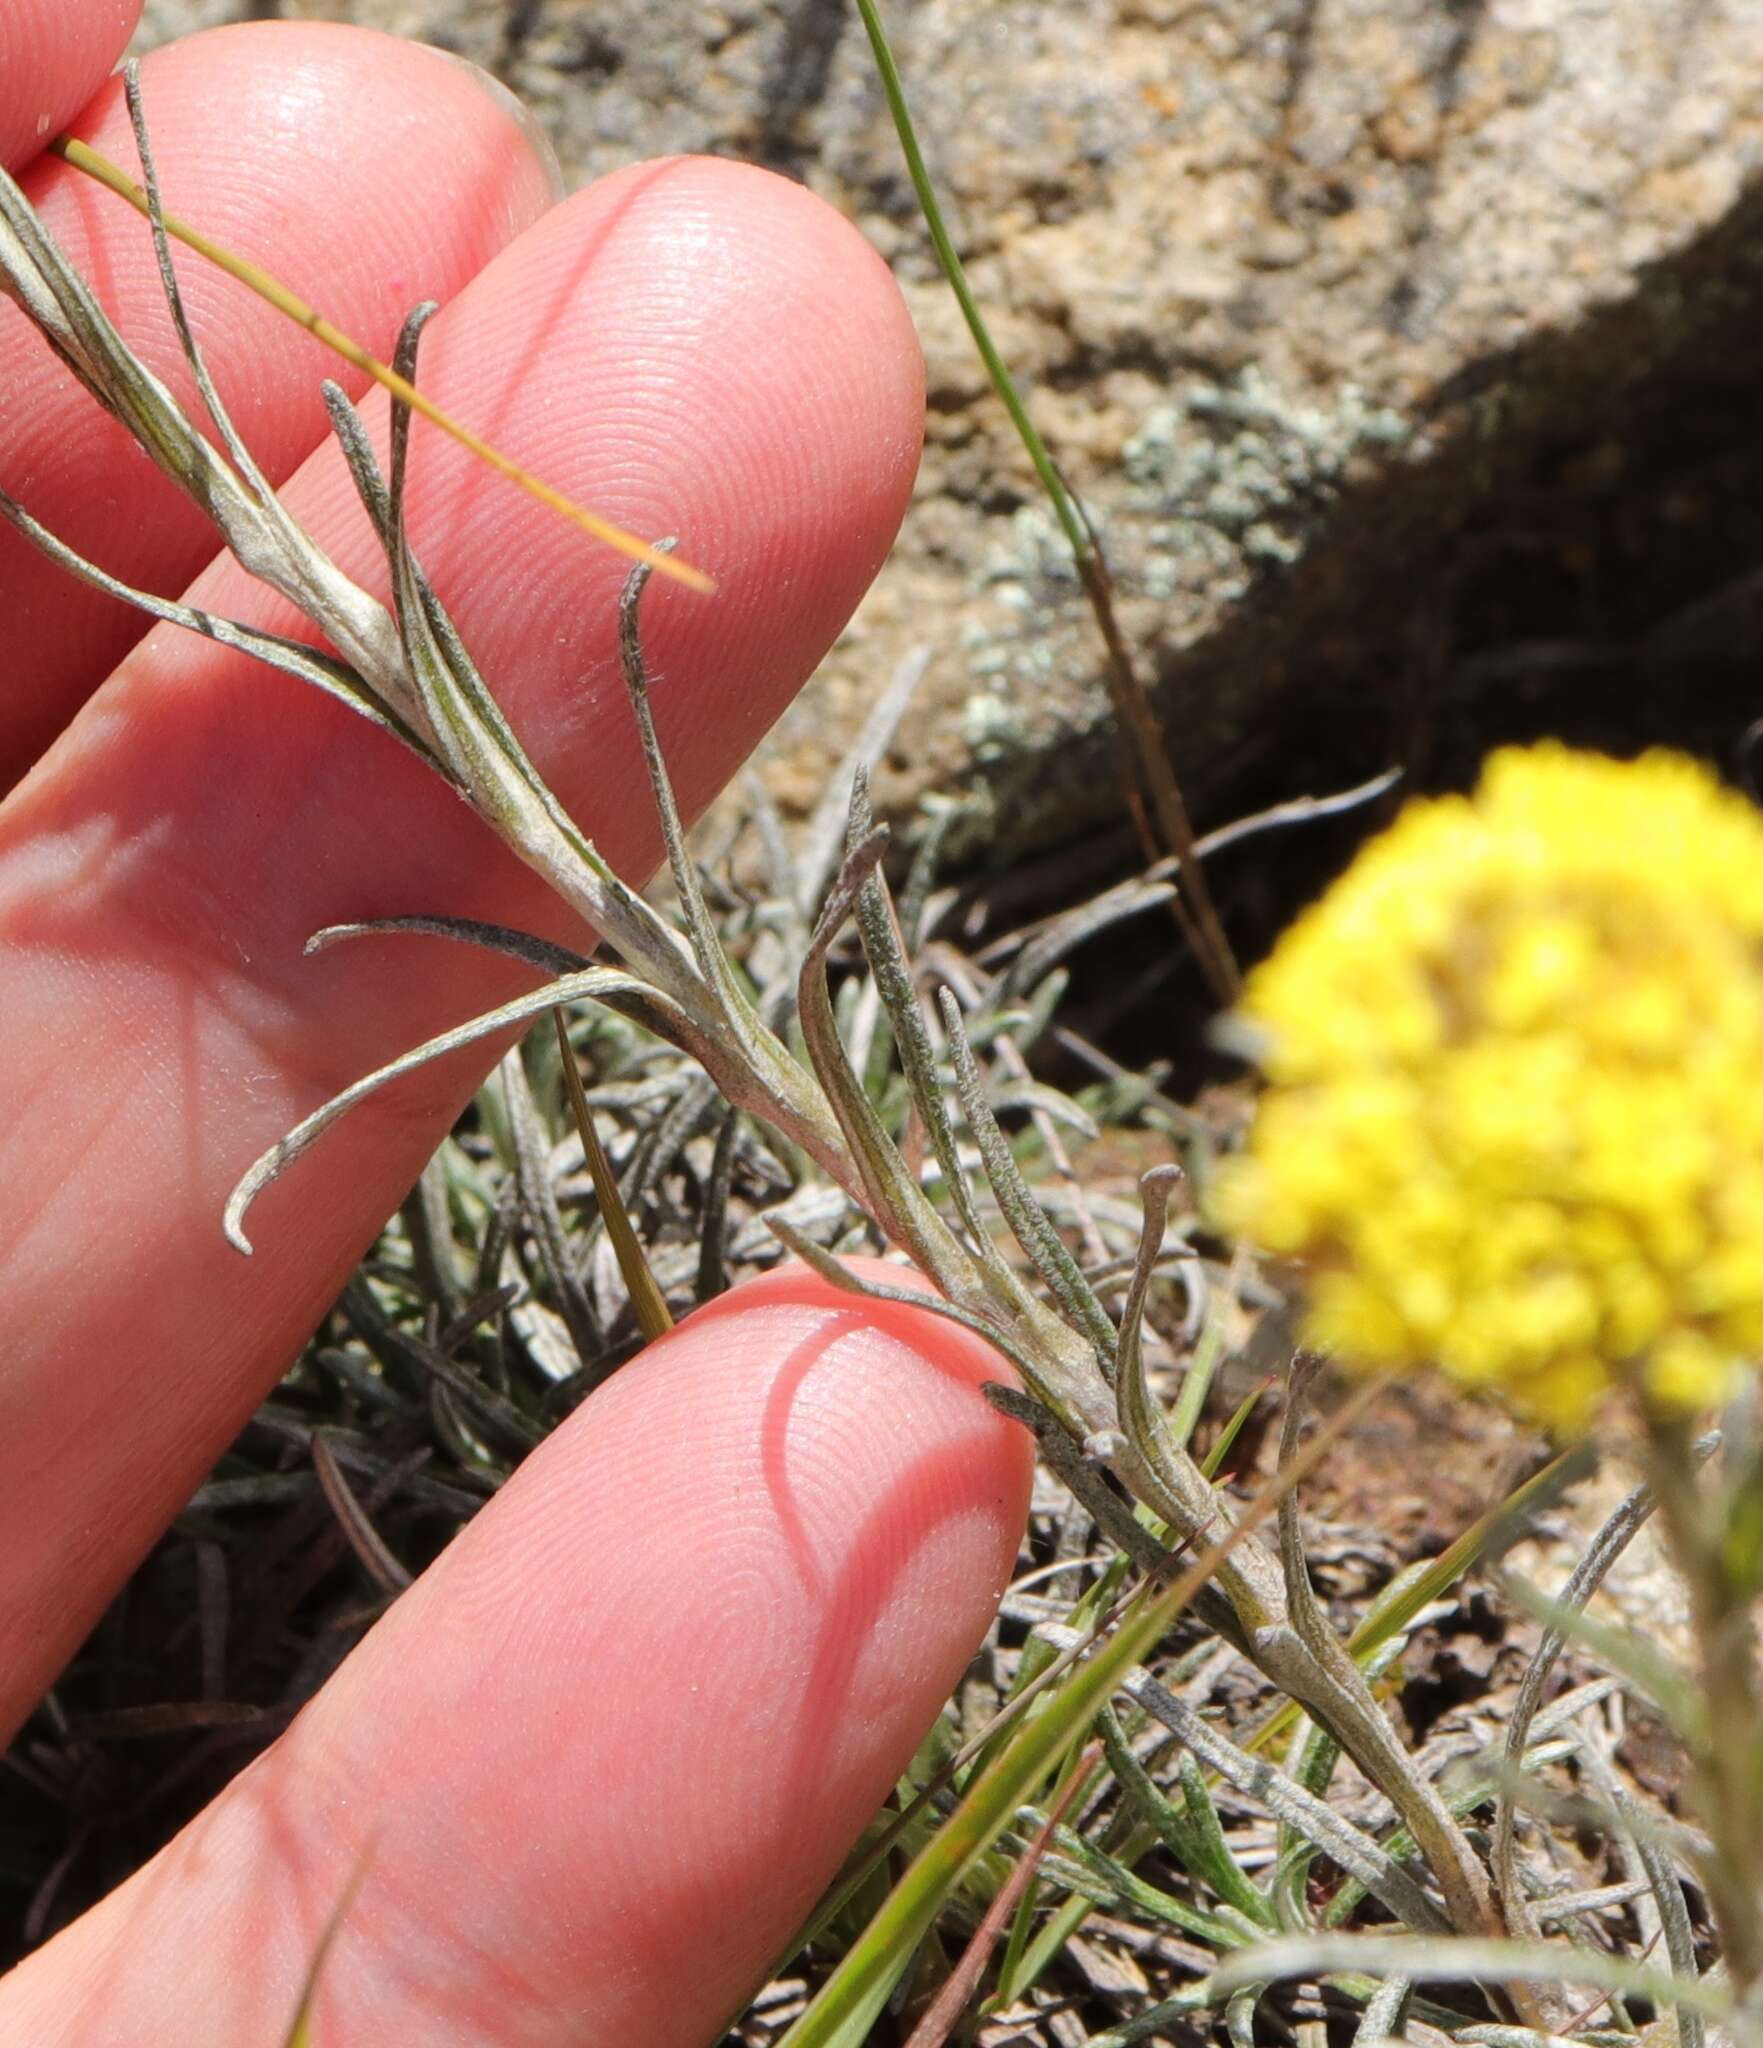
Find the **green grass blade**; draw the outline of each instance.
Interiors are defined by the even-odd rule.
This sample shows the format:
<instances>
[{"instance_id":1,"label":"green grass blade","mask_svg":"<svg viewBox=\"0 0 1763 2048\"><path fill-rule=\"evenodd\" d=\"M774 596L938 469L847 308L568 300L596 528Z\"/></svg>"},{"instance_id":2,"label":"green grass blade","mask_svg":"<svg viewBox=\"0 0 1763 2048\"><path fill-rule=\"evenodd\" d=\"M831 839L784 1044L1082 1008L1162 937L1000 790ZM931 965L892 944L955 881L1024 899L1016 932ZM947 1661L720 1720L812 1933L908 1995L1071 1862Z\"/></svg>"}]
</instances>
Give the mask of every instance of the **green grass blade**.
<instances>
[{"instance_id":1,"label":"green grass blade","mask_svg":"<svg viewBox=\"0 0 1763 2048\"><path fill-rule=\"evenodd\" d=\"M1084 519L1028 413L969 286L965 270L950 235L916 135L903 85L875 0L857 0L859 10L913 186L940 264L992 383L1053 506L1069 544L1080 562L1090 558L1094 551Z\"/></svg>"},{"instance_id":2,"label":"green grass blade","mask_svg":"<svg viewBox=\"0 0 1763 2048\"><path fill-rule=\"evenodd\" d=\"M877 2011L908 1956L932 1926L950 1893L1000 1835L1057 1763L1082 1738L1113 1693L1154 1648L1234 1549L1269 1518L1286 1492L1303 1480L1379 1389L1369 1381L1329 1421L1242 1514L1228 1532L1155 1597L1142 1601L1086 1664L1080 1665L982 1773L936 1835L926 1844L876 1916L781 2042L780 2048L828 2048L858 2010Z\"/></svg>"},{"instance_id":3,"label":"green grass blade","mask_svg":"<svg viewBox=\"0 0 1763 2048\"><path fill-rule=\"evenodd\" d=\"M780 2048L828 2048L859 2011L878 2012L885 1994L961 1879L991 1846L1064 1755L1086 1734L1093 1719L1124 1675L1152 1649L1186 1603L1198 1581L1191 1571L1142 1609L1023 1726L915 1860L883 1907L785 2037Z\"/></svg>"}]
</instances>

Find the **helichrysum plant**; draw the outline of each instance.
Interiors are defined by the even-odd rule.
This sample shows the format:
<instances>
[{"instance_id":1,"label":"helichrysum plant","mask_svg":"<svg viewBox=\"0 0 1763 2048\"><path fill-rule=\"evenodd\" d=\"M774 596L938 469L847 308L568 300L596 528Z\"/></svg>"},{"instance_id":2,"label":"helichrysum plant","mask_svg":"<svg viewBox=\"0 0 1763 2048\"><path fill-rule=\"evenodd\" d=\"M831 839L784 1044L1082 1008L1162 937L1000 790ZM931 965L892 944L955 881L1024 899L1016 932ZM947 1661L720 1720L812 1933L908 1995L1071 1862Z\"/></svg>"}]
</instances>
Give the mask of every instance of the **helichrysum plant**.
<instances>
[{"instance_id":1,"label":"helichrysum plant","mask_svg":"<svg viewBox=\"0 0 1763 2048\"><path fill-rule=\"evenodd\" d=\"M678 1048L738 1110L763 1120L937 1286L904 1298L977 1329L1018 1366L1025 1393L993 1389L1120 1555L1145 1571L1147 1599L987 1759L789 2037L794 2048L856 2038L892 1992L939 1910L1120 1689L1184 1747L1183 1813L1138 1782L1120 1725L1110 1755L1137 1824L1120 1846L1163 1838L1216 1899L1216 1913L1168 1900L1173 1923L1208 1942L1220 1966L1117 2036L1121 2048L1181 2016L1227 2009L1232 2039L1247 2039L1257 1997L1280 1975L1342 1969L1370 2040L1398 2031L1411 1987L1432 1978L1525 1984L1540 1965L1495 1936L1536 1931L1503 1825L1491 1872L1467 1820L1488 1792L1449 1788L1411 1751L1373 1691L1366 1667L1398 1652L1396 1606L1376 1639L1342 1641L1312 1587L1293 1489L1327 1436L1300 1448L1310 1364L1293 1362L1278 1484L1247 1510L1214 1485L1146 1373L1145 1304L1165 1249L1171 1167L1145 1176L1141 1240L1119 1308L1108 1306L1021 1175L968 1026L1000 1028L983 991L923 1006L862 780L853 789L843 862L795 965L751 982L725 953L690 856L649 714L638 600L667 544L644 546L620 614L625 674L683 916L676 926L617 874L538 776L410 548L402 493L423 307L410 317L394 367L390 464L382 471L352 406L331 387L331 420L390 565L391 609L351 583L279 503L224 414L182 311L134 73L126 78L155 244L181 341L224 446L208 441L129 351L14 184L0 171L0 282L94 395L209 512L241 562L300 606L328 643L321 653L117 584L0 493L0 516L97 587L293 672L403 740L601 933L617 964L594 964L521 934L437 916L381 919L314 935L314 947L425 931L514 953L543 985L360 1079L245 1172L224 1222L241 1251L251 1199L354 1103L416 1064L573 1002L593 1001ZM1738 1992L1763 1979L1763 1839L1747 1601L1763 1580L1763 1458L1744 1434L1710 1510L1683 1415L1725 1393L1763 1321L1756 1221L1762 1219L1763 825L1698 770L1659 757L1627 769L1549 751L1499 759L1478 799L1416 808L1295 931L1250 988L1242 1014L1262 1043L1272 1087L1249 1155L1225 1181L1224 1209L1240 1233L1309 1266L1312 1339L1377 1366L1431 1359L1571 1424L1618 1382L1633 1387L1653 1425L1657 1495L1695 1588L1706 1658L1706 1728L1691 1731L1715 1815L1706 1874ZM1285 1768L1243 1744L1135 1666L1191 1599L1201 1620L1305 1716ZM833 942L854 921L912 1111L911 1142L896 1143L845 1040L828 968ZM1682 2048L1698 2048L1698 2014L1733 2002L1700 1979L1680 1892L1660 1861L1667 1974L1619 1979L1681 2008ZM1207 1788L1208 1773L1276 1819L1286 1848L1266 1884L1232 1865ZM1095 1898L1161 1899L1118 1858L1066 1866L1060 1940ZM1380 1839L1321 1799L1337 1748L1389 1802ZM886 1299L899 1292L853 1275L780 1215L774 1233L839 1286ZM1539 1657L1533 1698L1512 1723L1510 1775L1545 1762ZM1651 1504L1626 1509L1570 1593L1582 1600ZM1409 1933L1375 1942L1334 1932L1365 1898ZM1343 1877L1332 1903L1314 1897L1304 1875L1320 1851ZM1541 1948L1545 1977L1569 1946Z\"/></svg>"},{"instance_id":2,"label":"helichrysum plant","mask_svg":"<svg viewBox=\"0 0 1763 2048\"><path fill-rule=\"evenodd\" d=\"M927 1015L901 942L899 918L880 865L886 844L861 781L852 793L845 857L794 973L755 994L723 950L707 909L651 723L638 608L649 561L633 573L620 614L624 669L684 919L681 931L615 872L538 776L413 553L403 514L410 403L427 306L412 313L395 358L390 463L383 472L352 405L327 386L333 428L387 557L394 600L389 611L348 579L281 505L228 420L183 311L135 71L124 74L156 252L181 343L225 447L209 442L129 350L14 183L0 172L0 282L94 395L211 515L241 563L301 607L334 652L321 653L126 587L62 545L2 492L0 514L74 574L153 613L250 652L331 694L408 745L597 931L620 964L597 965L524 935L443 918L391 918L314 934L313 948L421 930L511 952L546 977L541 987L412 1050L318 1109L243 1175L223 1223L242 1252L251 1201L354 1103L413 1066L573 1002L598 1001L697 1060L732 1105L769 1123L931 1278L939 1294L905 1298L976 1328L1018 1367L1027 1397L994 1388L1000 1405L1035 1427L1045 1455L1113 1542L1156 1575L1172 1568L1171 1543L1214 1546L1201 1609L1284 1694L1303 1703L1390 1801L1417 1848L1436 1896L1375 1842L1348 1851L1381 1904L1411 1926L1485 1933L1496 1927L1486 1869L1437 1784L1414 1768L1399 1735L1320 1609L1303 1566L1293 1496L1282 1497L1277 1549L1209 1482L1151 1393L1140 1336L1144 1308L1164 1239L1170 1168L1146 1176L1143 1236L1126 1302L1113 1316L1021 1176L953 991ZM829 951L855 922L925 1146L896 1146L840 1036L829 975ZM885 1299L891 1291L857 1278L777 1216L775 1234L839 1286ZM980 1202L976 1163L989 1201L1017 1241L1023 1264L1006 1261ZM1014 1800L1001 1802L962 1854L978 1854L1009 1821ZM1294 1399L1287 1426L1287 1473L1296 1480L1301 1403ZM773 1026L793 1009L805 1062ZM1270 1783L1259 1763L1243 1760L1246 1782Z\"/></svg>"}]
</instances>

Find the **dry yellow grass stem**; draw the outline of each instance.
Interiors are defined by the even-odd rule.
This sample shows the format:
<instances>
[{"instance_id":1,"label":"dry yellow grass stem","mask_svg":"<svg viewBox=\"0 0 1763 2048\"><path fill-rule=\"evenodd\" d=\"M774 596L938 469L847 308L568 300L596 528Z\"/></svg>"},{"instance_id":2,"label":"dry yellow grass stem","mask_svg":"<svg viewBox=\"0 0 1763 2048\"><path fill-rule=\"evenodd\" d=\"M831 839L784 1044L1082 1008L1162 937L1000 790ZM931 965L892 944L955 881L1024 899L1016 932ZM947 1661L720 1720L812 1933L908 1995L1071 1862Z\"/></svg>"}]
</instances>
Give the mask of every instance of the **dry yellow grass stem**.
<instances>
[{"instance_id":1,"label":"dry yellow grass stem","mask_svg":"<svg viewBox=\"0 0 1763 2048\"><path fill-rule=\"evenodd\" d=\"M676 556L661 552L632 533L586 509L492 446L327 320L260 266L238 255L171 214L162 213L165 231L242 283L493 468L597 540L701 594L714 594L715 579ZM48 145L50 151L127 201L145 216L152 214L147 194L132 178L90 146L64 133Z\"/></svg>"}]
</instances>

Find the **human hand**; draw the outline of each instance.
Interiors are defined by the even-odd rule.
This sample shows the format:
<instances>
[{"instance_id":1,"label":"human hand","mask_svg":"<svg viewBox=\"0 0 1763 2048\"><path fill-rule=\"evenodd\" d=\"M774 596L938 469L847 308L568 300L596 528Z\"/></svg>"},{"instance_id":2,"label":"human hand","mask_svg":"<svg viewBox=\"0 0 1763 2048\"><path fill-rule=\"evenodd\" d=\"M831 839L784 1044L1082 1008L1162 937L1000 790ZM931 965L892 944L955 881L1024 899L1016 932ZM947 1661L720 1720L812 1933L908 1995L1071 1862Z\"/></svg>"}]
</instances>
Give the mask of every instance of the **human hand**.
<instances>
[{"instance_id":1,"label":"human hand","mask_svg":"<svg viewBox=\"0 0 1763 2048\"><path fill-rule=\"evenodd\" d=\"M0 2039L33 2045L279 2041L329 1913L365 1868L318 1992L316 2042L701 2042L753 1986L895 1778L982 1634L1014 1554L1028 1490L1027 1443L976 1396L1000 1363L965 1332L904 1309L863 1307L789 1271L723 1298L620 1373L525 1464L274 1746L157 1860L0 1984ZM301 957L310 931L349 918L438 909L582 941L558 903L412 757L310 689L168 627L148 634L0 530L11 686L0 703L0 779L31 769L0 809L2 1288L11 1347L0 1360L0 1722L11 1731L285 1366L482 1074L482 1059L428 1068L361 1108L326 1140L325 1172L294 1171L260 1201L250 1263L222 1243L221 1204L245 1164L321 1099L399 1050L523 986L519 968L423 939ZM424 343L424 385L573 496L640 532L675 531L722 587L713 601L656 585L644 614L662 741L687 810L707 802L826 650L892 541L916 467L923 374L906 316L882 265L820 201L763 172L699 160L638 167L554 207L539 153L506 104L448 58L360 31L267 24L203 35L147 60L143 87L169 204L276 271L382 355L412 302L447 301ZM625 566L419 428L409 504L424 561L541 769L622 873L646 874L660 848L614 656L613 612ZM98 413L11 308L0 308L0 481L54 531L127 580L176 591L191 575L210 609L295 631L292 614L213 552L203 522ZM190 262L180 272L217 379L261 461L347 572L379 590L374 547L335 449L324 448L318 385L337 365L257 302ZM0 15L0 141L15 168L64 126L133 163L114 63L139 0L8 0ZM29 170L26 190L140 352L190 402L140 221L56 160Z\"/></svg>"}]
</instances>

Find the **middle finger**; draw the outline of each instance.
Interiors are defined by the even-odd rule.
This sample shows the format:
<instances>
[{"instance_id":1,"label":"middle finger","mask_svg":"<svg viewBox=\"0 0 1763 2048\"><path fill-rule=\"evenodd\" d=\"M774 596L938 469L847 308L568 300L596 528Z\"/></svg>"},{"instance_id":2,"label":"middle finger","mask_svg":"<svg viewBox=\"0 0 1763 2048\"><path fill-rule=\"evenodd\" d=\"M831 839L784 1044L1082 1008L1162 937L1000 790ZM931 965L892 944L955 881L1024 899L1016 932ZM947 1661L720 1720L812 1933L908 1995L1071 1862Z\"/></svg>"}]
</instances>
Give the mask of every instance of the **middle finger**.
<instances>
[{"instance_id":1,"label":"middle finger","mask_svg":"<svg viewBox=\"0 0 1763 2048\"><path fill-rule=\"evenodd\" d=\"M145 110L168 209L190 215L218 240L261 261L373 352L387 354L408 308L427 296L446 301L557 196L550 156L510 96L483 74L442 53L368 31L334 26L262 23L198 34L148 57L141 68ZM203 515L88 398L14 306L0 300L0 484L67 544L123 580L165 595L179 592L214 553L214 533ZM0 522L0 617L7 619L9 681L0 692L0 792L28 767L146 627L138 613L72 579ZM234 280L180 251L179 282L219 392L272 483L284 480L327 433L319 380L330 375L356 396L368 380ZM145 226L127 206L57 158L40 160L21 182L51 231L135 350L198 421L204 418L169 316ZM73 130L133 174L138 168L119 79L108 81Z\"/></svg>"}]
</instances>

